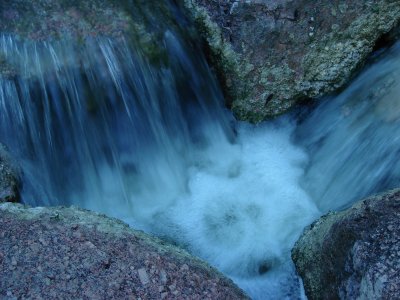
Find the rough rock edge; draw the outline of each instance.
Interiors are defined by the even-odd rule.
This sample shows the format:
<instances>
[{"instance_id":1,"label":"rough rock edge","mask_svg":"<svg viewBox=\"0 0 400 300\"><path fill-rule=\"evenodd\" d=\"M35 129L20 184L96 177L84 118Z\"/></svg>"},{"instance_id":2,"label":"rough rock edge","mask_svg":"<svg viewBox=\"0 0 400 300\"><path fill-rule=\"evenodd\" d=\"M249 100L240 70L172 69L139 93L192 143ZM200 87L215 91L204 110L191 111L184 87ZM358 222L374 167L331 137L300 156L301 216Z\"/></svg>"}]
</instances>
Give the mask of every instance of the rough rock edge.
<instances>
[{"instance_id":1,"label":"rough rock edge","mask_svg":"<svg viewBox=\"0 0 400 300\"><path fill-rule=\"evenodd\" d=\"M120 220L98 213L72 206L70 207L36 207L32 208L21 204L11 203L2 203L0 206L0 211L7 212L14 214L17 219L28 220L40 219L45 216L50 215L55 219L62 221L69 222L82 226L86 226L90 228L95 228L99 231L121 237L127 234L138 237L147 243L165 252L172 252L177 255L180 259L192 259L199 267L211 270L217 273L221 278L225 278L221 273L204 262L194 257L184 250L169 244L155 237L148 235L143 232L135 230L125 223Z\"/></svg>"},{"instance_id":2,"label":"rough rock edge","mask_svg":"<svg viewBox=\"0 0 400 300\"><path fill-rule=\"evenodd\" d=\"M49 219L56 220L58 224L63 224L63 226L78 226L96 230L103 233L109 237L122 238L126 239L130 237L137 241L157 250L159 254L175 257L178 263L187 264L197 270L202 270L211 277L215 277L219 281L223 282L237 295L238 299L248 299L244 292L229 279L217 270L198 258L191 255L186 251L157 238L133 229L123 222L117 219L108 217L106 215L75 207L50 207L52 208L38 207L32 208L21 204L13 203L0 203L0 214L12 214L14 219L22 220L39 221Z\"/></svg>"},{"instance_id":3,"label":"rough rock edge","mask_svg":"<svg viewBox=\"0 0 400 300\"><path fill-rule=\"evenodd\" d=\"M297 87L308 97L319 97L325 94L336 90L342 87L351 79L353 75L364 63L373 50L376 43L383 35L390 35L390 31L396 31L400 21L399 8L399 3L394 3L388 4L384 3L381 8L375 10L385 11L385 15L390 16L383 20L378 13L373 13L368 17L363 16L354 21L348 29L339 33L333 32L320 41L314 43L311 47L313 50L304 58L305 80L305 84ZM365 30L370 22L376 24L376 30ZM318 60L318 63L312 63L313 60ZM306 88L308 82L310 84L309 89Z\"/></svg>"},{"instance_id":4,"label":"rough rock edge","mask_svg":"<svg viewBox=\"0 0 400 300\"><path fill-rule=\"evenodd\" d=\"M220 28L216 23L212 21L207 9L196 4L194 0L183 0L184 6L187 12L193 20L200 34L206 41L208 45L208 51L211 51L211 55L208 57L211 61L212 68L214 67L221 84L224 85L224 90L228 97L233 99L239 95L244 98L248 97L245 86L243 86L245 73L243 70L251 71L252 65L245 60L239 60L235 52L227 41L226 43ZM230 80L225 80L230 77Z\"/></svg>"},{"instance_id":5,"label":"rough rock edge","mask_svg":"<svg viewBox=\"0 0 400 300\"><path fill-rule=\"evenodd\" d=\"M351 208L341 212L331 212L317 220L306 228L292 250L292 258L300 275L303 279L305 291L309 299L325 299L326 297L334 299L343 299L361 297L365 299L379 298L386 299L382 294L384 283L380 280L382 276L377 278L371 278L369 269L374 270L376 261L364 261L365 265L363 271L354 267L357 263L352 260L356 258L357 247L368 239L372 238L374 231L386 227L386 221L400 215L400 189L396 189L373 196L355 203ZM384 253L381 247L377 254L371 253L372 259ZM374 243L379 245L386 242L373 239ZM390 210L388 215L384 209ZM396 255L400 257L400 251Z\"/></svg>"},{"instance_id":6,"label":"rough rock edge","mask_svg":"<svg viewBox=\"0 0 400 300\"><path fill-rule=\"evenodd\" d=\"M226 95L228 104L232 104L232 110L239 119L256 123L285 113L299 102L312 98L320 97L344 87L353 76L363 65L368 56L373 50L378 40L383 36L398 38L398 34L391 35L389 31L397 31L400 20L399 5L394 1L390 3L385 2L368 14L360 17L356 20L343 32L337 32L333 31L323 38L315 41L310 46L311 51L303 59L302 68L304 72L302 80L298 81L294 77L295 71L289 68L286 64L269 66L267 70L261 70L258 83L264 83L266 96L281 94L280 98L271 100L267 96L266 101L251 93L257 83L244 77L255 68L244 56L234 51L230 44L226 42L220 28L212 19L206 8L196 3L196 0L183 0L184 4L194 20L201 34L207 42L211 54L209 58L211 63L215 68ZM272 84L266 79L270 75L276 73L282 75L280 80ZM385 12L388 17L384 19L380 17L381 10ZM373 22L376 26L365 26Z\"/></svg>"}]
</instances>

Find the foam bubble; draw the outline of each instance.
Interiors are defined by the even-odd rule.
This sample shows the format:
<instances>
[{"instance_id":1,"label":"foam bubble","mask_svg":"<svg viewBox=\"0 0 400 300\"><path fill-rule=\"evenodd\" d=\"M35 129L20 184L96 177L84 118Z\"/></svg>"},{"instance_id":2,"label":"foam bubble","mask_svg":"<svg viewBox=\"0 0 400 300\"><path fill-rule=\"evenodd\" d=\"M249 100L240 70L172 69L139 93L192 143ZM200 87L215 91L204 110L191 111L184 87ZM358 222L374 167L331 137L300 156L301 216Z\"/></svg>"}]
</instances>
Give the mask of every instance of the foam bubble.
<instances>
[{"instance_id":1,"label":"foam bubble","mask_svg":"<svg viewBox=\"0 0 400 300\"><path fill-rule=\"evenodd\" d=\"M177 237L189 245L191 251L206 259L221 270L230 275L247 277L259 275L275 267L288 259L290 250L302 229L318 215L318 211L309 197L299 186L299 179L303 172L302 166L307 160L305 153L291 144L290 140L291 128L288 124L276 126L267 123L258 127L241 124L238 131L240 144L228 146L219 142L222 151L218 151L218 142L207 153L210 160L210 167L192 167L189 178L189 186L190 194L182 199L170 212L183 233L183 237Z\"/></svg>"}]
</instances>

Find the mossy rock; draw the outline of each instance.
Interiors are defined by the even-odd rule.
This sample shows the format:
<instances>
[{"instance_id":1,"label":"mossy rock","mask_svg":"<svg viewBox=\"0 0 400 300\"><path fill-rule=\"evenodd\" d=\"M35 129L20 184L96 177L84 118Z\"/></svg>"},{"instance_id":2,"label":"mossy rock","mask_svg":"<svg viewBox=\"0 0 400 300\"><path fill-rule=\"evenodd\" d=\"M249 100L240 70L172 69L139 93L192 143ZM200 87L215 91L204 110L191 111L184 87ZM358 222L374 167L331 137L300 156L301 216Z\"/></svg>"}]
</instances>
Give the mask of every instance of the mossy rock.
<instances>
[{"instance_id":1,"label":"mossy rock","mask_svg":"<svg viewBox=\"0 0 400 300\"><path fill-rule=\"evenodd\" d=\"M292 249L292 257L299 274L302 278L308 299L397 299L400 292L400 279L398 275L400 263L400 190L397 189L359 201L350 208L341 212L332 212L322 217L306 228L303 234Z\"/></svg>"},{"instance_id":2,"label":"mossy rock","mask_svg":"<svg viewBox=\"0 0 400 300\"><path fill-rule=\"evenodd\" d=\"M329 1L293 0L271 1L244 1L182 0L207 44L210 63L214 66L221 82L227 99L227 103L239 119L258 122L284 113L297 104L311 98L320 97L343 87L361 67L376 45L381 43L385 38L396 39L398 34L388 34L398 28L400 18L400 0L348 1L339 0Z\"/></svg>"}]
</instances>

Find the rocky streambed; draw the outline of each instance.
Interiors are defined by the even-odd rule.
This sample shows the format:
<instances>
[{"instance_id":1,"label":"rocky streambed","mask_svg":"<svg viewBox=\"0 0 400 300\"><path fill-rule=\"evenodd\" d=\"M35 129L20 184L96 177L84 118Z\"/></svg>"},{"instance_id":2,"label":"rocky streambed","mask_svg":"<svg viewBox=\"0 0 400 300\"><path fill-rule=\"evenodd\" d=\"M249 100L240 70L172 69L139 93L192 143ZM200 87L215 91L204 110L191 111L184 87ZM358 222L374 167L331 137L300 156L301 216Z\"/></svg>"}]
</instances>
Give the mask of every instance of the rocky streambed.
<instances>
[{"instance_id":1,"label":"rocky streambed","mask_svg":"<svg viewBox=\"0 0 400 300\"><path fill-rule=\"evenodd\" d=\"M96 213L74 207L30 208L17 203L5 202L0 204L0 297L6 299L36 298L131 299L232 299L248 299L244 293L215 269L181 249L166 242L130 228L121 221ZM292 251L292 256L299 274L303 279L308 299L395 299L399 293L400 229L400 190L393 190L358 202L345 211L329 213L307 227ZM2 168L0 175L9 179L8 168ZM6 165L5 156L10 157L3 151L2 166ZM0 190L2 195L10 191L7 186ZM12 187L16 188L18 180L10 182ZM4 202L16 198L3 198Z\"/></svg>"},{"instance_id":2,"label":"rocky streambed","mask_svg":"<svg viewBox=\"0 0 400 300\"><path fill-rule=\"evenodd\" d=\"M226 1L186 0L178 3L186 8L195 25L190 27L191 39L196 38L195 29L200 32L209 61L216 72L224 89L227 104L239 119L256 122L282 114L298 103L327 94L345 86L362 65L372 51L398 38L398 25L400 17L400 1L308 1L304 0L254 1ZM148 299L248 299L244 293L216 270L178 247L130 228L116 219L74 207L32 208L11 202L18 202L21 172L5 147L0 146L0 297L7 299L31 298ZM399 293L399 210L400 191L396 190L360 201L346 211L326 215L307 228L293 250L292 256L310 299L337 299L371 298L395 299ZM153 67L162 69L170 63L162 45L169 27L180 32L179 26L174 18L178 15L188 24L192 23L182 15L170 14L171 8L161 4L155 10L147 1L117 3L113 1L36 1L17 0L0 2L0 31L27 41L56 41L65 35L79 46L87 39L107 38L120 40L129 35L131 43L141 49L141 57ZM14 79L38 74L22 73L27 70L8 63L0 49L0 79ZM161 26L154 26L164 13L168 12ZM67 67L75 68L79 67L66 61ZM176 41L169 35L171 44Z\"/></svg>"},{"instance_id":3,"label":"rocky streambed","mask_svg":"<svg viewBox=\"0 0 400 300\"><path fill-rule=\"evenodd\" d=\"M39 207L33 208L15 203L19 201L18 193L20 174L19 169L4 145L0 146L0 299L9 299L128 299L249 299L235 284L209 265L185 251L169 243L133 229L121 221L96 213L74 207Z\"/></svg>"}]
</instances>

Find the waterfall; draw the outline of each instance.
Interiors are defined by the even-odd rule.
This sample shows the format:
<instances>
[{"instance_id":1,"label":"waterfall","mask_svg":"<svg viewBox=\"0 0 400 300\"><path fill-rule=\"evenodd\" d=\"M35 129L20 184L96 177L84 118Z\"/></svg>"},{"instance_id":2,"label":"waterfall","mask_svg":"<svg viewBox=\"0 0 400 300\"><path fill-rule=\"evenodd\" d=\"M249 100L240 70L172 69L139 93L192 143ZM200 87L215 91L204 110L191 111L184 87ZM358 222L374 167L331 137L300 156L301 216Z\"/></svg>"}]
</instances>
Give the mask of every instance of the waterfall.
<instances>
[{"instance_id":1,"label":"waterfall","mask_svg":"<svg viewBox=\"0 0 400 300\"><path fill-rule=\"evenodd\" d=\"M323 100L304 116L297 113L257 125L236 122L223 105L223 97L202 53L200 46L179 31L171 28L165 30L159 40L158 59L150 58L140 43L124 38L94 37L79 41L73 39L34 41L10 34L0 36L0 62L7 71L0 78L0 141L8 146L21 164L23 171L22 201L31 205L75 205L105 213L123 220L132 226L157 235L181 246L206 260L230 277L254 299L302 299L302 288L290 258L290 250L304 227L328 210L347 206L360 197L398 184L399 164L396 158L399 151L398 134L399 54L399 46L384 54L340 95Z\"/></svg>"},{"instance_id":2,"label":"waterfall","mask_svg":"<svg viewBox=\"0 0 400 300\"><path fill-rule=\"evenodd\" d=\"M87 188L102 188L100 167L116 171L115 183L125 190L125 172L140 174L146 178L148 189L157 188L167 191L171 178L178 178L182 168L179 158L191 154L190 148L195 144L200 144L207 134L198 124L203 121L226 138L230 135L222 110L221 97L206 69L204 77L198 77L197 73L206 68L204 61L195 62L185 55L172 33L165 32L165 43L171 59L178 59L172 66L159 69L153 67L130 48L125 41L115 42L105 39L89 40L83 45L75 45L69 41L63 42L19 42L10 36L2 36L0 41L6 60L24 72L13 78L1 79L2 134L8 142L11 149L21 149L36 166L26 171L34 173L30 176L42 182L45 204L61 204L71 200L69 193ZM160 164L165 164L164 178L157 178ZM35 197L35 188L25 195L33 202ZM175 182L182 190L186 182Z\"/></svg>"},{"instance_id":3,"label":"waterfall","mask_svg":"<svg viewBox=\"0 0 400 300\"><path fill-rule=\"evenodd\" d=\"M161 66L152 64L140 51L123 39L116 41L103 38L89 39L77 45L70 41L28 41L4 34L0 40L0 47L7 63L17 70L17 74L0 79L0 138L15 154L22 165L24 174L23 202L32 205L75 205L102 212L124 220L134 227L156 234L182 246L211 263L236 281L256 299L278 293L299 294L299 285L289 258L290 249L299 235L299 230L312 221L318 214L310 199L297 184L307 157L301 149L292 145L289 137L295 126L287 119L278 124L267 124L256 127L244 124L234 124L231 115L223 106L223 98L199 48L193 56L186 45L174 32L166 31L163 43L168 54L168 64Z\"/></svg>"},{"instance_id":4,"label":"waterfall","mask_svg":"<svg viewBox=\"0 0 400 300\"><path fill-rule=\"evenodd\" d=\"M400 44L396 44L392 48L377 54L370 60L369 65L340 95L327 98L302 121L296 130L296 139L298 144L308 152L310 159L305 171L305 175L302 179L302 185L310 194L322 212L340 209L348 207L355 201L384 190L400 186L400 125Z\"/></svg>"}]
</instances>

